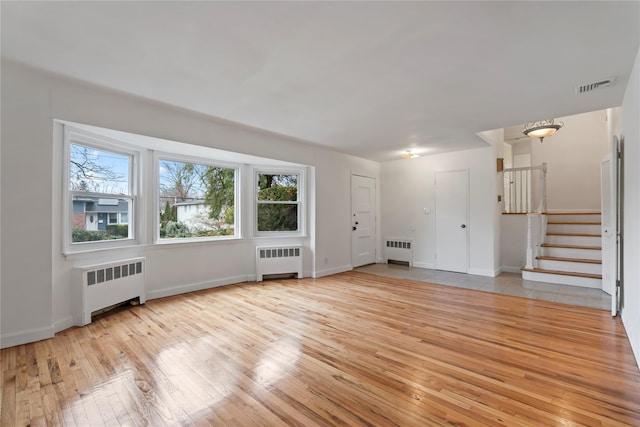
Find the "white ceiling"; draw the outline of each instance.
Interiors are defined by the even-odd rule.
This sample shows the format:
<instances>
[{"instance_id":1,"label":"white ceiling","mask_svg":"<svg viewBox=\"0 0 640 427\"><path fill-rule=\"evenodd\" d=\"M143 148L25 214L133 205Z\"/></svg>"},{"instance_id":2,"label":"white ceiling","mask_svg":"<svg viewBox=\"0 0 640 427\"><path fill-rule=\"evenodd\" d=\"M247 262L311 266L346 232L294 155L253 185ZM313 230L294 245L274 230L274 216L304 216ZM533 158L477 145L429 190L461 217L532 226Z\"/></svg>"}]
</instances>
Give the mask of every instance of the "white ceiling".
<instances>
[{"instance_id":1,"label":"white ceiling","mask_svg":"<svg viewBox=\"0 0 640 427\"><path fill-rule=\"evenodd\" d=\"M548 118L620 106L639 43L640 2L628 2L164 2L1 2L2 57L99 85L329 147L361 157L382 161L398 158L399 151L409 149L434 153L483 146L477 132ZM576 96L575 86L613 76L618 80L614 87Z\"/></svg>"}]
</instances>

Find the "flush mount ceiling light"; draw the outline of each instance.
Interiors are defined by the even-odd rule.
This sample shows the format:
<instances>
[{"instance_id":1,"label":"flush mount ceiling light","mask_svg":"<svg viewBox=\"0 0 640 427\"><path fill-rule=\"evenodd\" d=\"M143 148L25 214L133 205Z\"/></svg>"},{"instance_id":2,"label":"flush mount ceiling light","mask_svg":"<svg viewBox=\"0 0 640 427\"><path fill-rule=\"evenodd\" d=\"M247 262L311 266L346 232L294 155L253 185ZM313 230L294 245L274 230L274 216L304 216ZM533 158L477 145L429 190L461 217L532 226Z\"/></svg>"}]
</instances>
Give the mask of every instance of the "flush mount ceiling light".
<instances>
[{"instance_id":1,"label":"flush mount ceiling light","mask_svg":"<svg viewBox=\"0 0 640 427\"><path fill-rule=\"evenodd\" d=\"M554 119L550 119L531 123L525 125L522 132L526 135L533 138L539 138L542 143L543 139L552 135L565 124L562 122L554 123Z\"/></svg>"},{"instance_id":2,"label":"flush mount ceiling light","mask_svg":"<svg viewBox=\"0 0 640 427\"><path fill-rule=\"evenodd\" d=\"M415 153L412 153L411 150L405 150L407 151L400 156L405 159L410 159L419 157L419 155Z\"/></svg>"}]
</instances>

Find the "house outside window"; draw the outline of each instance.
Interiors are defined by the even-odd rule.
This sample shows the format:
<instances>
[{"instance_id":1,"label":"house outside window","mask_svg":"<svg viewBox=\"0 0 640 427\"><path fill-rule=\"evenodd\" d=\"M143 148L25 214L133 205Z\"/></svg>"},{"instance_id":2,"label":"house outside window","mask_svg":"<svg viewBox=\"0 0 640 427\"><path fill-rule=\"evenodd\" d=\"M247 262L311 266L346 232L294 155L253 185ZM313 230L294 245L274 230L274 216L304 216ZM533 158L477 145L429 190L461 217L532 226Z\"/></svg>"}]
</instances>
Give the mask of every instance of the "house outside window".
<instances>
[{"instance_id":1,"label":"house outside window","mask_svg":"<svg viewBox=\"0 0 640 427\"><path fill-rule=\"evenodd\" d=\"M135 205L134 186L134 161L136 153L104 139L65 127L65 171L67 184L65 190L68 203L65 216L65 248L70 252L86 250L96 247L110 247L121 245L115 241L132 241L134 236L132 226L129 221Z\"/></svg>"}]
</instances>

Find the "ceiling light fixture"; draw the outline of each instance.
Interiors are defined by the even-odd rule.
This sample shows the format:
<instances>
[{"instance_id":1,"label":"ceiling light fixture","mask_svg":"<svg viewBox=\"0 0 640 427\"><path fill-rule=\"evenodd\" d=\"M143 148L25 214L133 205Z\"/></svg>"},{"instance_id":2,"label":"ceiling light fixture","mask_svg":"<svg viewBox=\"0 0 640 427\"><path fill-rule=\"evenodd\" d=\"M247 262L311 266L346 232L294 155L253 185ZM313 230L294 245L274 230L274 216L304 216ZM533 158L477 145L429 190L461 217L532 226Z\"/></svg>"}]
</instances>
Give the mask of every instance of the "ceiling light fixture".
<instances>
[{"instance_id":1,"label":"ceiling light fixture","mask_svg":"<svg viewBox=\"0 0 640 427\"><path fill-rule=\"evenodd\" d=\"M419 155L411 152L411 150L405 150L407 151L400 156L405 159L410 159L419 157Z\"/></svg>"},{"instance_id":2,"label":"ceiling light fixture","mask_svg":"<svg viewBox=\"0 0 640 427\"><path fill-rule=\"evenodd\" d=\"M562 122L554 123L554 119L550 119L531 123L525 125L522 132L526 135L533 138L539 138L542 143L543 139L552 135L565 124Z\"/></svg>"}]
</instances>

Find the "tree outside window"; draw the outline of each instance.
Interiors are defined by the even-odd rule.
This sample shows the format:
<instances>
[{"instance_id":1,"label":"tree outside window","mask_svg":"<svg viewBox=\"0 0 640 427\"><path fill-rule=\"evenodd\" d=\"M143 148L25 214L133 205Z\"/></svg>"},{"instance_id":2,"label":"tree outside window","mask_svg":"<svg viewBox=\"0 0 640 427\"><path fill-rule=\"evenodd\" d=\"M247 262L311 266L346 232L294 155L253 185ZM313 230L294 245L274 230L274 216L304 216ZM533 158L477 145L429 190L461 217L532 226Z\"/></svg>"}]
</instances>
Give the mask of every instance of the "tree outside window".
<instances>
[{"instance_id":1,"label":"tree outside window","mask_svg":"<svg viewBox=\"0 0 640 427\"><path fill-rule=\"evenodd\" d=\"M300 175L296 173L257 173L257 232L295 232L300 231L299 216L299 207L300 203L299 192Z\"/></svg>"},{"instance_id":2,"label":"tree outside window","mask_svg":"<svg viewBox=\"0 0 640 427\"><path fill-rule=\"evenodd\" d=\"M235 183L236 169L218 166L164 159L159 161L160 181L160 239L215 237L220 236L232 236L236 235L235 218Z\"/></svg>"},{"instance_id":3,"label":"tree outside window","mask_svg":"<svg viewBox=\"0 0 640 427\"><path fill-rule=\"evenodd\" d=\"M68 186L71 197L71 243L80 243L131 238L128 223L128 217L133 204L131 171L132 155L122 154L74 142L70 142L69 147L69 179ZM118 218L125 218L126 223L120 223Z\"/></svg>"}]
</instances>

